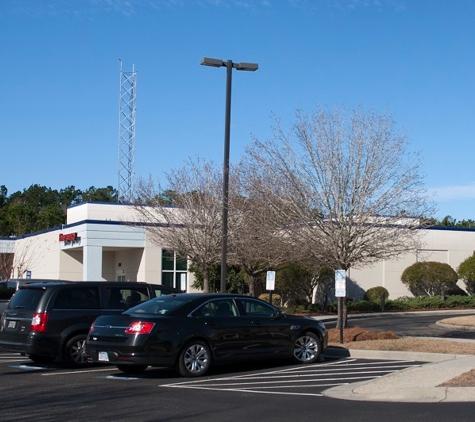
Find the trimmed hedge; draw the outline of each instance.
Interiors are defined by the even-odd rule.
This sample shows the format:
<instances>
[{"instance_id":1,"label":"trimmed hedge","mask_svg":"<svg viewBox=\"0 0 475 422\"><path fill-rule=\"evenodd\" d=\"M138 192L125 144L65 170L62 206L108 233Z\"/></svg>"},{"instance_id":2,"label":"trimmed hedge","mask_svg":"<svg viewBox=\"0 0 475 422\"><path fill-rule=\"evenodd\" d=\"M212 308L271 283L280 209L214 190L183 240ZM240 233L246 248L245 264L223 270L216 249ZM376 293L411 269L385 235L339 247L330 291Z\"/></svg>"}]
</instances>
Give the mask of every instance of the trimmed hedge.
<instances>
[{"instance_id":1,"label":"trimmed hedge","mask_svg":"<svg viewBox=\"0 0 475 422\"><path fill-rule=\"evenodd\" d=\"M384 294L384 298L387 300L389 296L389 293L387 289L381 286L377 286L371 288L366 291L364 298L364 300L371 301L380 301L381 299L381 295Z\"/></svg>"},{"instance_id":2,"label":"trimmed hedge","mask_svg":"<svg viewBox=\"0 0 475 422\"><path fill-rule=\"evenodd\" d=\"M413 297L409 297L393 300L387 300L385 306L385 311L431 310L436 309L457 309L475 308L475 296L467 296L456 295L452 296L447 296L444 301L440 296L431 297L427 296ZM372 301L362 300L358 301L348 300L347 305L348 312L355 313L381 312L380 301ZM290 314L297 313L320 313L321 309L319 305L309 305L305 307L291 308L287 308L286 312ZM328 313L333 314L337 314L337 302L333 302L328 305Z\"/></svg>"}]
</instances>

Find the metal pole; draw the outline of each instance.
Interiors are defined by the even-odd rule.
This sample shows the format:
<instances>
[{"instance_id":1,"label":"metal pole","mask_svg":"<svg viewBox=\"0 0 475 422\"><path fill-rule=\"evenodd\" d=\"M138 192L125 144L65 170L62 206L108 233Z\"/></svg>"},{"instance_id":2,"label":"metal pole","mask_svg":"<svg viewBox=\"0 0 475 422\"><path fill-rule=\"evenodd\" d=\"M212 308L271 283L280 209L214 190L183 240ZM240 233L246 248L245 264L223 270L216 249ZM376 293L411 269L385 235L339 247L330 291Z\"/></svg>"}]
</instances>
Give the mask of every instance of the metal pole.
<instances>
[{"instance_id":1,"label":"metal pole","mask_svg":"<svg viewBox=\"0 0 475 422\"><path fill-rule=\"evenodd\" d=\"M227 248L228 226L228 213L229 191L229 168L230 146L230 131L231 109L231 96L232 74L233 63L230 59L226 63L227 72L226 95L225 126L224 149L223 174L223 195L222 218L222 243L221 268L220 293L226 293L227 265Z\"/></svg>"},{"instance_id":2,"label":"metal pole","mask_svg":"<svg viewBox=\"0 0 475 422\"><path fill-rule=\"evenodd\" d=\"M338 309L339 313L338 315L339 335L339 343L342 344L344 343L343 328L344 323L343 314L343 297L338 297Z\"/></svg>"}]
</instances>

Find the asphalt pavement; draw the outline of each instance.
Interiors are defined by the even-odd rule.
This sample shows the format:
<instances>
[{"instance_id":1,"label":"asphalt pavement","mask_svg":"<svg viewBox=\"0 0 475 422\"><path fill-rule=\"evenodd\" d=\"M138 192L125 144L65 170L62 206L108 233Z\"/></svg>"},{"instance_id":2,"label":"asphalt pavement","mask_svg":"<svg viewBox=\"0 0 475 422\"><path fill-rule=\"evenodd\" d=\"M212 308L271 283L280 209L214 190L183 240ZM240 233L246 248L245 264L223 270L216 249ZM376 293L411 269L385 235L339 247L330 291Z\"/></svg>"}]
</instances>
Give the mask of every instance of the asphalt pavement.
<instances>
[{"instance_id":1,"label":"asphalt pavement","mask_svg":"<svg viewBox=\"0 0 475 422\"><path fill-rule=\"evenodd\" d=\"M402 402L422 403L441 402L475 402L475 387L444 387L440 385L454 378L475 368L475 355L467 355L390 351L334 349L328 348L325 355L337 355L343 353L347 356L364 359L391 359L410 360L428 363L413 367L372 380L343 385L326 390L323 394L327 397L349 400L367 401ZM475 317L473 325L464 326L447 324L447 316L444 316L444 324L445 328L463 329L471 331L475 330ZM449 341L474 342L474 340L457 340L453 338ZM445 340L437 338L438 342Z\"/></svg>"}]
</instances>

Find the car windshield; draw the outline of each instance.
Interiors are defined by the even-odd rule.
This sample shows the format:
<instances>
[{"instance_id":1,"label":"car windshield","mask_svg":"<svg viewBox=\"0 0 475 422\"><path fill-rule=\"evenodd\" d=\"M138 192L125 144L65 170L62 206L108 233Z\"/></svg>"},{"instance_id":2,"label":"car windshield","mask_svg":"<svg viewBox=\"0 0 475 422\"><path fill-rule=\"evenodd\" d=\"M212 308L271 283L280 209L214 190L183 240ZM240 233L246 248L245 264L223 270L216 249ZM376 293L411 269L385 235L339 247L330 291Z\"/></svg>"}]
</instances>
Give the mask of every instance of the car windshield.
<instances>
[{"instance_id":1,"label":"car windshield","mask_svg":"<svg viewBox=\"0 0 475 422\"><path fill-rule=\"evenodd\" d=\"M146 314L161 315L165 315L187 303L189 303L191 299L189 298L178 297L174 295L164 296L157 298L149 300L134 307L124 312L124 314Z\"/></svg>"}]
</instances>

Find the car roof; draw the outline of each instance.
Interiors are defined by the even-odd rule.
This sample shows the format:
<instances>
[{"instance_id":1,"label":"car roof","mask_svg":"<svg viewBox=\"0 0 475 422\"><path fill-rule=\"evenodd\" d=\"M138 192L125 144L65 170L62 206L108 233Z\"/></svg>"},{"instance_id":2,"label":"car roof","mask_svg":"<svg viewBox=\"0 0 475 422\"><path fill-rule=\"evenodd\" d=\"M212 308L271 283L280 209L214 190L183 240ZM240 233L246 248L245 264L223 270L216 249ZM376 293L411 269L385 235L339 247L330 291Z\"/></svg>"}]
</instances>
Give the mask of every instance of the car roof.
<instances>
[{"instance_id":1,"label":"car roof","mask_svg":"<svg viewBox=\"0 0 475 422\"><path fill-rule=\"evenodd\" d=\"M153 285L149 283L132 281L127 282L119 281L79 281L57 280L29 280L25 279L25 282L21 283L20 288L28 286L33 286L42 287L62 285L84 286L110 285L127 287L136 286L145 286L150 285L159 287L163 287L170 290L175 290L179 292L178 290L165 286L157 284Z\"/></svg>"},{"instance_id":2,"label":"car roof","mask_svg":"<svg viewBox=\"0 0 475 422\"><path fill-rule=\"evenodd\" d=\"M204 299L229 298L249 298L256 299L256 298L246 295L241 294L223 293L202 293L196 292L198 293L177 293L172 295L166 296L164 297L190 298L188 299L196 298L196 299L200 298Z\"/></svg>"}]
</instances>

